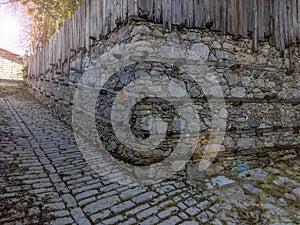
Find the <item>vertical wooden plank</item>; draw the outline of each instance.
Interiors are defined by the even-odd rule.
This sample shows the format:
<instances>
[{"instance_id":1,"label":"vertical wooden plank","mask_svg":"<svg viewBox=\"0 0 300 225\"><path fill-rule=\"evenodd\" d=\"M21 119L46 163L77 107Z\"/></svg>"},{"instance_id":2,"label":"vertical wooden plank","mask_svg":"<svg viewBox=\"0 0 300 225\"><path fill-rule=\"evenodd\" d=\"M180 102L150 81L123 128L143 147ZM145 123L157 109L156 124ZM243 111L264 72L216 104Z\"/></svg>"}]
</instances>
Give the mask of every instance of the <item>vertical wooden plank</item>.
<instances>
[{"instance_id":1,"label":"vertical wooden plank","mask_svg":"<svg viewBox=\"0 0 300 225\"><path fill-rule=\"evenodd\" d=\"M227 12L228 8L227 4L227 0L222 0L221 3L220 9L221 11L220 16L221 14L220 21L221 21L220 24L220 31L224 34L226 33L227 29Z\"/></svg>"},{"instance_id":2,"label":"vertical wooden plank","mask_svg":"<svg viewBox=\"0 0 300 225\"><path fill-rule=\"evenodd\" d=\"M81 19L82 21L81 17L83 4L82 2L79 6L78 11L77 22L77 26L78 30L77 28L78 33L77 34L77 38L78 48L82 47L82 42L81 38L82 34L81 36L82 30L82 24Z\"/></svg>"},{"instance_id":3,"label":"vertical wooden plank","mask_svg":"<svg viewBox=\"0 0 300 225\"><path fill-rule=\"evenodd\" d=\"M57 50L58 48L58 31L55 36L55 43L54 47L56 48L53 49L54 57L55 55L53 63L57 63L57 62L59 58L59 50Z\"/></svg>"},{"instance_id":4,"label":"vertical wooden plank","mask_svg":"<svg viewBox=\"0 0 300 225\"><path fill-rule=\"evenodd\" d=\"M163 27L164 29L168 29L170 32L171 28L171 24L172 18L171 20L172 15L171 11L172 9L171 0L164 0L162 1L163 9L162 13L163 19Z\"/></svg>"},{"instance_id":5,"label":"vertical wooden plank","mask_svg":"<svg viewBox=\"0 0 300 225\"><path fill-rule=\"evenodd\" d=\"M205 11L206 21L205 19L205 24L213 22L211 20L211 11L210 0L205 0L204 5Z\"/></svg>"},{"instance_id":6,"label":"vertical wooden plank","mask_svg":"<svg viewBox=\"0 0 300 225\"><path fill-rule=\"evenodd\" d=\"M234 32L234 27L233 20L234 14L233 16L234 10L234 5L235 1L233 0L228 0L227 15L227 29L226 33L233 34Z\"/></svg>"},{"instance_id":7,"label":"vertical wooden plank","mask_svg":"<svg viewBox=\"0 0 300 225\"><path fill-rule=\"evenodd\" d=\"M148 14L148 19L151 21L153 21L154 16L153 11L154 4L154 0L147 0L147 4Z\"/></svg>"},{"instance_id":8,"label":"vertical wooden plank","mask_svg":"<svg viewBox=\"0 0 300 225\"><path fill-rule=\"evenodd\" d=\"M44 53L44 49L41 49L40 60L41 63L40 74L43 75L44 69L44 59L45 61Z\"/></svg>"},{"instance_id":9,"label":"vertical wooden plank","mask_svg":"<svg viewBox=\"0 0 300 225\"><path fill-rule=\"evenodd\" d=\"M115 18L114 16L115 20L115 26L117 27L118 24L116 23L120 20L121 16L121 6L120 8L121 2L120 4L121 0L115 0L115 8L116 6L115 13Z\"/></svg>"},{"instance_id":10,"label":"vertical wooden plank","mask_svg":"<svg viewBox=\"0 0 300 225\"><path fill-rule=\"evenodd\" d=\"M52 62L53 64L56 63L56 51L57 53L56 48L56 38L57 32L53 35L53 39L52 52Z\"/></svg>"},{"instance_id":11,"label":"vertical wooden plank","mask_svg":"<svg viewBox=\"0 0 300 225\"><path fill-rule=\"evenodd\" d=\"M111 2L107 0L103 0L103 27L104 35L107 35L110 31L109 32L110 17L110 13L111 13L109 8L110 4L108 3Z\"/></svg>"},{"instance_id":12,"label":"vertical wooden plank","mask_svg":"<svg viewBox=\"0 0 300 225\"><path fill-rule=\"evenodd\" d=\"M35 77L38 77L38 68L39 64L38 57L38 49L36 49L35 56L35 60L34 58L35 62L35 68L34 73Z\"/></svg>"},{"instance_id":13,"label":"vertical wooden plank","mask_svg":"<svg viewBox=\"0 0 300 225\"><path fill-rule=\"evenodd\" d=\"M51 46L49 43L47 50L47 70L51 69L50 68L51 58L50 60L51 55L50 54Z\"/></svg>"},{"instance_id":14,"label":"vertical wooden plank","mask_svg":"<svg viewBox=\"0 0 300 225\"><path fill-rule=\"evenodd\" d=\"M67 58L70 58L71 54L70 56L70 50L72 47L72 41L74 40L70 40L73 38L71 38L72 32L72 21L70 17L68 20L67 32L68 38L67 36L68 48L67 47L66 51Z\"/></svg>"},{"instance_id":15,"label":"vertical wooden plank","mask_svg":"<svg viewBox=\"0 0 300 225\"><path fill-rule=\"evenodd\" d=\"M100 37L103 33L103 0L96 0L97 3L96 14L98 18L97 36L97 38L101 38Z\"/></svg>"},{"instance_id":16,"label":"vertical wooden plank","mask_svg":"<svg viewBox=\"0 0 300 225\"><path fill-rule=\"evenodd\" d=\"M43 74L46 75L48 60L48 56L47 47L48 46L44 47L44 58L43 63L44 67L43 70Z\"/></svg>"},{"instance_id":17,"label":"vertical wooden plank","mask_svg":"<svg viewBox=\"0 0 300 225\"><path fill-rule=\"evenodd\" d=\"M212 24L208 26L210 29L215 30L215 1L217 0L210 0L210 12L209 10L210 16L210 22L208 22Z\"/></svg>"},{"instance_id":18,"label":"vertical wooden plank","mask_svg":"<svg viewBox=\"0 0 300 225\"><path fill-rule=\"evenodd\" d=\"M128 0L128 16L136 15L135 14L135 0Z\"/></svg>"},{"instance_id":19,"label":"vertical wooden plank","mask_svg":"<svg viewBox=\"0 0 300 225\"><path fill-rule=\"evenodd\" d=\"M67 24L68 22L67 28L68 32L68 36L67 38L69 47L68 47L66 52L67 56L67 58L70 58L71 54L70 55L70 50L72 47L73 43L72 43L73 41L71 37L72 35L72 18L68 18L67 21L68 21Z\"/></svg>"},{"instance_id":20,"label":"vertical wooden plank","mask_svg":"<svg viewBox=\"0 0 300 225\"><path fill-rule=\"evenodd\" d=\"M46 50L45 46L43 46L42 51L42 58L41 56L42 65L41 74L45 75L46 61Z\"/></svg>"},{"instance_id":21,"label":"vertical wooden plank","mask_svg":"<svg viewBox=\"0 0 300 225\"><path fill-rule=\"evenodd\" d=\"M122 19L121 13L122 15L121 11L122 13L122 7L121 9L122 1L123 0L117 0L116 5L117 3L116 13L117 11L116 20L117 18L120 22L122 20L121 17Z\"/></svg>"},{"instance_id":22,"label":"vertical wooden plank","mask_svg":"<svg viewBox=\"0 0 300 225\"><path fill-rule=\"evenodd\" d=\"M108 34L112 31L113 23L113 4L114 4L113 0L107 0L107 7L108 15L107 24L108 30Z\"/></svg>"},{"instance_id":23,"label":"vertical wooden plank","mask_svg":"<svg viewBox=\"0 0 300 225\"><path fill-rule=\"evenodd\" d=\"M37 75L36 70L37 72L37 62L36 57L37 59L37 54L36 52L33 58L34 65L33 63L34 66L33 71L34 76L36 77Z\"/></svg>"},{"instance_id":24,"label":"vertical wooden plank","mask_svg":"<svg viewBox=\"0 0 300 225\"><path fill-rule=\"evenodd\" d=\"M148 16L148 11L147 6L148 8L147 0L138 0L139 16L140 14L144 15L143 14Z\"/></svg>"},{"instance_id":25,"label":"vertical wooden plank","mask_svg":"<svg viewBox=\"0 0 300 225\"><path fill-rule=\"evenodd\" d=\"M248 2L246 1L241 1L240 3L240 7L238 8L242 8L242 12L240 14L240 18L242 18L241 27L242 25L241 31L242 37L247 38L248 36L248 11L252 9L249 9L248 6Z\"/></svg>"},{"instance_id":26,"label":"vertical wooden plank","mask_svg":"<svg viewBox=\"0 0 300 225\"><path fill-rule=\"evenodd\" d=\"M281 8L280 6L281 11L280 16L281 17L280 21L282 22L282 26L284 35L284 43L288 43L289 42L288 29L288 24L287 7L287 0L281 0L280 2Z\"/></svg>"},{"instance_id":27,"label":"vertical wooden plank","mask_svg":"<svg viewBox=\"0 0 300 225\"><path fill-rule=\"evenodd\" d=\"M36 67L36 63L35 56L37 55L32 55L32 75L34 78L36 74L35 73Z\"/></svg>"},{"instance_id":28,"label":"vertical wooden plank","mask_svg":"<svg viewBox=\"0 0 300 225\"><path fill-rule=\"evenodd\" d=\"M31 60L30 55L26 60L26 64L28 71L27 73L30 78L31 76Z\"/></svg>"},{"instance_id":29,"label":"vertical wooden plank","mask_svg":"<svg viewBox=\"0 0 300 225\"><path fill-rule=\"evenodd\" d=\"M35 52L34 58L33 62L34 60L34 76L37 77L37 68L38 64L37 59L37 52Z\"/></svg>"},{"instance_id":30,"label":"vertical wooden plank","mask_svg":"<svg viewBox=\"0 0 300 225\"><path fill-rule=\"evenodd\" d=\"M96 0L97 3L96 14L98 18L97 36L97 38L100 38L100 34L101 36L103 32L103 0Z\"/></svg>"},{"instance_id":31,"label":"vertical wooden plank","mask_svg":"<svg viewBox=\"0 0 300 225\"><path fill-rule=\"evenodd\" d=\"M79 21L80 15L79 16L80 12L78 9L75 20L76 24L74 31L75 32L77 33L74 33L74 37L76 40L76 44L74 49L77 50L80 46L79 40L80 38L80 33L79 29L80 29Z\"/></svg>"},{"instance_id":32,"label":"vertical wooden plank","mask_svg":"<svg viewBox=\"0 0 300 225\"><path fill-rule=\"evenodd\" d=\"M107 0L103 0L102 11L103 16L102 17L102 35L105 35L103 36L107 35L108 31L107 33L107 19L109 15L108 16L107 7Z\"/></svg>"},{"instance_id":33,"label":"vertical wooden plank","mask_svg":"<svg viewBox=\"0 0 300 225\"><path fill-rule=\"evenodd\" d=\"M286 26L287 37L286 44L289 45L292 43L293 36L292 32L293 34L292 21L293 17L292 12L292 0L286 0L287 19L287 28Z\"/></svg>"},{"instance_id":34,"label":"vertical wooden plank","mask_svg":"<svg viewBox=\"0 0 300 225\"><path fill-rule=\"evenodd\" d=\"M264 1L266 0L259 0L258 11L258 39L263 41L264 39L265 23L265 19L264 19L266 16L264 10L264 4L265 6Z\"/></svg>"},{"instance_id":35,"label":"vertical wooden plank","mask_svg":"<svg viewBox=\"0 0 300 225\"><path fill-rule=\"evenodd\" d=\"M80 4L77 11L76 18L76 26L75 28L77 32L77 35L76 33L74 34L76 38L76 40L77 46L75 47L79 48L80 46L80 9L82 4Z\"/></svg>"},{"instance_id":36,"label":"vertical wooden plank","mask_svg":"<svg viewBox=\"0 0 300 225\"><path fill-rule=\"evenodd\" d=\"M58 57L58 49L57 51L58 43L58 32L56 32L54 38L54 42L52 43L54 43L52 51L53 55L53 59L52 63L54 64L57 63Z\"/></svg>"},{"instance_id":37,"label":"vertical wooden plank","mask_svg":"<svg viewBox=\"0 0 300 225\"><path fill-rule=\"evenodd\" d=\"M37 55L38 63L37 76L40 77L41 69L41 50L42 49L38 48L38 54Z\"/></svg>"},{"instance_id":38,"label":"vertical wooden plank","mask_svg":"<svg viewBox=\"0 0 300 225\"><path fill-rule=\"evenodd\" d=\"M40 76L43 76L44 75L43 70L44 72L44 60L43 62L44 58L44 49L43 48L39 49L41 50L40 53L39 57L40 59L40 71L39 72Z\"/></svg>"},{"instance_id":39,"label":"vertical wooden plank","mask_svg":"<svg viewBox=\"0 0 300 225\"><path fill-rule=\"evenodd\" d=\"M57 45L57 49L58 49L57 53L58 51L57 60L61 60L61 48L62 50L61 46L62 48L61 43L61 39L62 41L61 35L62 31L60 29L58 32Z\"/></svg>"},{"instance_id":40,"label":"vertical wooden plank","mask_svg":"<svg viewBox=\"0 0 300 225\"><path fill-rule=\"evenodd\" d=\"M44 60L43 62L44 66L44 70L43 72L46 76L46 72L48 68L48 43L44 48Z\"/></svg>"},{"instance_id":41,"label":"vertical wooden plank","mask_svg":"<svg viewBox=\"0 0 300 225\"><path fill-rule=\"evenodd\" d=\"M66 41L65 56L67 60L69 57L69 56L71 45L69 32L71 23L70 25L70 21L69 17L66 21L66 38L65 36Z\"/></svg>"},{"instance_id":42,"label":"vertical wooden plank","mask_svg":"<svg viewBox=\"0 0 300 225\"><path fill-rule=\"evenodd\" d=\"M82 43L81 47L85 47L87 46L87 42L86 35L87 37L87 32L89 29L86 25L86 9L87 1L83 1L83 7L81 8L82 10L81 14L82 18L81 23L82 34L81 39L82 39Z\"/></svg>"},{"instance_id":43,"label":"vertical wooden plank","mask_svg":"<svg viewBox=\"0 0 300 225\"><path fill-rule=\"evenodd\" d=\"M297 26L298 24L297 28L298 32L297 36L297 40L299 40L300 38L300 0L297 0Z\"/></svg>"},{"instance_id":44,"label":"vertical wooden plank","mask_svg":"<svg viewBox=\"0 0 300 225\"><path fill-rule=\"evenodd\" d=\"M44 66L43 59L43 54L44 52L41 46L39 49L40 51L38 56L39 58L39 74L37 75L41 76L44 74L42 73L43 71L43 64Z\"/></svg>"},{"instance_id":45,"label":"vertical wooden plank","mask_svg":"<svg viewBox=\"0 0 300 225\"><path fill-rule=\"evenodd\" d=\"M187 22L187 6L186 1L188 0L181 0L181 25L182 25L186 26Z\"/></svg>"},{"instance_id":46,"label":"vertical wooden plank","mask_svg":"<svg viewBox=\"0 0 300 225\"><path fill-rule=\"evenodd\" d=\"M108 6L109 4L108 11L110 12L109 16L110 14L109 27L109 33L112 32L115 26L114 15L115 14L114 10L115 0L110 0Z\"/></svg>"},{"instance_id":47,"label":"vertical wooden plank","mask_svg":"<svg viewBox=\"0 0 300 225\"><path fill-rule=\"evenodd\" d=\"M65 46L64 59L67 59L69 55L70 44L69 37L69 29L70 23L69 25L69 20L68 18L65 22L65 38L64 36L65 42Z\"/></svg>"},{"instance_id":48,"label":"vertical wooden plank","mask_svg":"<svg viewBox=\"0 0 300 225\"><path fill-rule=\"evenodd\" d=\"M194 23L196 28L205 28L206 17L205 14L205 0L194 0Z\"/></svg>"},{"instance_id":49,"label":"vertical wooden plank","mask_svg":"<svg viewBox=\"0 0 300 225\"><path fill-rule=\"evenodd\" d=\"M63 32L62 37L62 43L63 41L62 48L62 61L63 63L66 57L66 49L67 45L66 41L67 43L66 36L66 25L65 23L62 27Z\"/></svg>"},{"instance_id":50,"label":"vertical wooden plank","mask_svg":"<svg viewBox=\"0 0 300 225\"><path fill-rule=\"evenodd\" d=\"M100 2L102 2L98 0L94 0L94 9L93 13L96 21L96 23L94 27L94 35L97 39L98 41L99 39L99 37L101 32L100 27L102 12L100 10Z\"/></svg>"},{"instance_id":51,"label":"vertical wooden plank","mask_svg":"<svg viewBox=\"0 0 300 225\"><path fill-rule=\"evenodd\" d=\"M243 14L244 14L243 2L245 1L241 0L240 1L236 1L236 7L237 15L236 19L237 19L236 25L237 27L237 31L236 35L242 36L243 34L243 20L247 18L244 18Z\"/></svg>"},{"instance_id":52,"label":"vertical wooden plank","mask_svg":"<svg viewBox=\"0 0 300 225\"><path fill-rule=\"evenodd\" d=\"M162 22L162 0L156 0L155 3L155 22L160 23Z\"/></svg>"},{"instance_id":53,"label":"vertical wooden plank","mask_svg":"<svg viewBox=\"0 0 300 225\"><path fill-rule=\"evenodd\" d=\"M61 29L61 59L63 63L65 56L65 26L62 26Z\"/></svg>"},{"instance_id":54,"label":"vertical wooden plank","mask_svg":"<svg viewBox=\"0 0 300 225\"><path fill-rule=\"evenodd\" d=\"M59 32L58 41L58 47L59 51L58 60L60 60L61 62L62 56L62 46L63 48L62 43L63 40L62 35L62 31L60 28Z\"/></svg>"},{"instance_id":55,"label":"vertical wooden plank","mask_svg":"<svg viewBox=\"0 0 300 225\"><path fill-rule=\"evenodd\" d=\"M248 16L247 14L248 20L247 18L248 22L248 26L247 27L248 31L253 32L253 18L254 20L253 11L253 4L254 0L248 0Z\"/></svg>"},{"instance_id":56,"label":"vertical wooden plank","mask_svg":"<svg viewBox=\"0 0 300 225\"><path fill-rule=\"evenodd\" d=\"M111 21L111 31L113 31L116 27L116 22L118 14L117 9L117 0L111 0L111 16L112 14Z\"/></svg>"},{"instance_id":57,"label":"vertical wooden plank","mask_svg":"<svg viewBox=\"0 0 300 225\"><path fill-rule=\"evenodd\" d=\"M92 0L94 1L94 6L93 15L95 19L96 23L95 22L93 36L97 38L98 41L99 39L99 37L101 33L100 25L101 21L100 20L102 12L100 10L100 3L101 1L96 0Z\"/></svg>"},{"instance_id":58,"label":"vertical wooden plank","mask_svg":"<svg viewBox=\"0 0 300 225\"><path fill-rule=\"evenodd\" d=\"M220 31L220 25L221 13L220 8L221 6L220 1L224 1L222 0L215 0L215 17L214 15L215 20L213 28L218 31Z\"/></svg>"},{"instance_id":59,"label":"vertical wooden plank","mask_svg":"<svg viewBox=\"0 0 300 225\"><path fill-rule=\"evenodd\" d=\"M48 53L48 57L49 63L48 67L51 68L51 65L50 64L54 62L52 60L53 56L52 52L53 44L53 35L50 40L49 46L48 51L49 49Z\"/></svg>"},{"instance_id":60,"label":"vertical wooden plank","mask_svg":"<svg viewBox=\"0 0 300 225\"><path fill-rule=\"evenodd\" d=\"M49 45L47 49L47 55L48 53L47 58L48 61L47 68L50 72L51 55L51 51L52 45L49 44Z\"/></svg>"},{"instance_id":61,"label":"vertical wooden plank","mask_svg":"<svg viewBox=\"0 0 300 225\"><path fill-rule=\"evenodd\" d=\"M292 21L293 25L293 32L294 30L293 37L293 43L296 43L297 41L298 36L299 38L299 28L297 14L298 13L297 10L297 0L292 0L292 10L293 20L292 18L293 22Z\"/></svg>"},{"instance_id":62,"label":"vertical wooden plank","mask_svg":"<svg viewBox=\"0 0 300 225\"><path fill-rule=\"evenodd\" d=\"M68 60L71 56L71 54L70 49L71 49L73 44L72 33L72 20L70 17L68 20L68 43L67 54Z\"/></svg>"},{"instance_id":63,"label":"vertical wooden plank","mask_svg":"<svg viewBox=\"0 0 300 225\"><path fill-rule=\"evenodd\" d=\"M45 63L46 62L45 72L48 72L49 70L50 65L49 58L49 44L46 48L46 53L45 51L46 56L45 54L46 59Z\"/></svg>"},{"instance_id":64,"label":"vertical wooden plank","mask_svg":"<svg viewBox=\"0 0 300 225\"><path fill-rule=\"evenodd\" d=\"M264 36L265 38L270 36L270 23L271 15L270 11L269 0L264 0L264 18L263 16L264 20Z\"/></svg>"},{"instance_id":65,"label":"vertical wooden plank","mask_svg":"<svg viewBox=\"0 0 300 225\"><path fill-rule=\"evenodd\" d=\"M180 25L181 23L181 0L173 0L172 3L172 24L176 25Z\"/></svg>"},{"instance_id":66,"label":"vertical wooden plank","mask_svg":"<svg viewBox=\"0 0 300 225\"><path fill-rule=\"evenodd\" d=\"M122 0L122 19L123 21L127 21L128 17L128 7L127 0Z\"/></svg>"},{"instance_id":67,"label":"vertical wooden plank","mask_svg":"<svg viewBox=\"0 0 300 225\"><path fill-rule=\"evenodd\" d=\"M233 24L233 34L237 34L239 33L238 28L238 22L239 18L238 15L239 17L238 10L238 1L240 0L233 0L233 6L232 4L233 14L232 20Z\"/></svg>"},{"instance_id":68,"label":"vertical wooden plank","mask_svg":"<svg viewBox=\"0 0 300 225\"><path fill-rule=\"evenodd\" d=\"M96 27L98 24L97 18L99 18L96 15L95 11L96 7L96 2L95 0L91 0L90 13L91 15L90 16L92 21L93 21L90 26L90 35L97 40Z\"/></svg>"},{"instance_id":69,"label":"vertical wooden plank","mask_svg":"<svg viewBox=\"0 0 300 225\"><path fill-rule=\"evenodd\" d=\"M270 14L269 27L269 33L270 37L269 40L271 45L276 46L275 35L275 30L274 32L275 28L275 1L273 0L269 0L269 10Z\"/></svg>"},{"instance_id":70,"label":"vertical wooden plank","mask_svg":"<svg viewBox=\"0 0 300 225\"><path fill-rule=\"evenodd\" d=\"M47 64L48 63L47 58L47 47L48 46L44 47L43 52L43 69L42 74L43 72L44 76L46 76Z\"/></svg>"},{"instance_id":71,"label":"vertical wooden plank","mask_svg":"<svg viewBox=\"0 0 300 225\"><path fill-rule=\"evenodd\" d=\"M186 0L187 6L187 8L186 6L188 14L187 15L187 24L186 24L188 28L193 28L194 26L194 0L188 0L187 2Z\"/></svg>"},{"instance_id":72,"label":"vertical wooden plank","mask_svg":"<svg viewBox=\"0 0 300 225\"><path fill-rule=\"evenodd\" d=\"M172 1L174 0L168 0L167 3L168 1L167 8L168 6L167 11L167 26L169 31L173 30L172 29ZM192 21L193 23L193 18ZM190 0L192 1L194 0ZM193 14L192 12L191 14Z\"/></svg>"},{"instance_id":73,"label":"vertical wooden plank","mask_svg":"<svg viewBox=\"0 0 300 225\"><path fill-rule=\"evenodd\" d=\"M289 23L288 27L289 31L288 30L289 36L289 44L297 43L296 42L296 31L295 27L296 19L296 15L297 13L296 8L294 8L296 5L296 0L288 0L288 25Z\"/></svg>"},{"instance_id":74,"label":"vertical wooden plank","mask_svg":"<svg viewBox=\"0 0 300 225\"><path fill-rule=\"evenodd\" d=\"M258 49L258 3L257 1L259 0L254 0L253 3L254 22L253 40L253 46L252 44L253 51L257 51Z\"/></svg>"},{"instance_id":75,"label":"vertical wooden plank","mask_svg":"<svg viewBox=\"0 0 300 225\"><path fill-rule=\"evenodd\" d=\"M95 7L95 0L90 0L90 19L91 21L89 26L90 28L89 27L90 31L90 36L94 38L95 36L96 38L95 31L95 25L97 25L97 18L96 18L94 13Z\"/></svg>"},{"instance_id":76,"label":"vertical wooden plank","mask_svg":"<svg viewBox=\"0 0 300 225\"><path fill-rule=\"evenodd\" d=\"M103 18L104 22L104 35L107 35L110 31L110 23L111 17L110 4L110 0L104 0L105 5L103 9L103 14L104 14ZM129 0L128 1L129 3Z\"/></svg>"},{"instance_id":77,"label":"vertical wooden plank","mask_svg":"<svg viewBox=\"0 0 300 225\"><path fill-rule=\"evenodd\" d=\"M49 55L49 64L52 63L51 48L52 50L53 42L53 35L50 39L49 44L49 49L48 47L49 51L48 53Z\"/></svg>"},{"instance_id":78,"label":"vertical wooden plank","mask_svg":"<svg viewBox=\"0 0 300 225\"><path fill-rule=\"evenodd\" d=\"M279 23L279 48L281 57L284 57L285 42L287 39L287 35L285 26L286 22L286 14L285 16L286 8L286 0L280 0L279 3L279 11L278 15Z\"/></svg>"},{"instance_id":79,"label":"vertical wooden plank","mask_svg":"<svg viewBox=\"0 0 300 225\"><path fill-rule=\"evenodd\" d=\"M76 12L72 17L72 29L71 27L72 33L71 37L72 39L72 47L70 47L74 50L78 49L77 48L76 40L75 31L77 31L76 22L76 18L77 10Z\"/></svg>"},{"instance_id":80,"label":"vertical wooden plank","mask_svg":"<svg viewBox=\"0 0 300 225\"><path fill-rule=\"evenodd\" d=\"M89 49L90 43L90 39L89 37L91 36L90 31L90 24L94 22L92 20L91 22L90 11L90 6L91 0L85 0L85 11L83 15L83 16L85 19L85 36L84 34L85 43L84 47L87 49Z\"/></svg>"},{"instance_id":81,"label":"vertical wooden plank","mask_svg":"<svg viewBox=\"0 0 300 225\"><path fill-rule=\"evenodd\" d=\"M133 8L134 12L133 10L134 14L132 15L138 15L138 0L134 0L133 2L134 6L133 4Z\"/></svg>"},{"instance_id":82,"label":"vertical wooden plank","mask_svg":"<svg viewBox=\"0 0 300 225\"><path fill-rule=\"evenodd\" d=\"M281 1L282 0L274 0L274 24L275 42L276 46L280 51L281 56L285 55L284 54L283 47L284 40L284 36L283 25L282 27L283 22L280 16L280 15L282 11L281 6L282 8Z\"/></svg>"}]
</instances>

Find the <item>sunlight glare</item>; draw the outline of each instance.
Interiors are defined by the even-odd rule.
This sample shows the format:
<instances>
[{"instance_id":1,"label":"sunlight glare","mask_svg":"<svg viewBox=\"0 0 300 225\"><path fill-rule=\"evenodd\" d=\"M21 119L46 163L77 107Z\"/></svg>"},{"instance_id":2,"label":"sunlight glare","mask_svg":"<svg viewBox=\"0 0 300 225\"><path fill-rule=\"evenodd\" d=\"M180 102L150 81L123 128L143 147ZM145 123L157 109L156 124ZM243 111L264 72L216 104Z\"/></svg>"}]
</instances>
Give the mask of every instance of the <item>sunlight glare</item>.
<instances>
[{"instance_id":1,"label":"sunlight glare","mask_svg":"<svg viewBox=\"0 0 300 225\"><path fill-rule=\"evenodd\" d=\"M7 21L6 25L5 23L5 28L4 28L8 34L13 35L17 35L19 34L19 30L20 30L19 26L16 21Z\"/></svg>"},{"instance_id":2,"label":"sunlight glare","mask_svg":"<svg viewBox=\"0 0 300 225\"><path fill-rule=\"evenodd\" d=\"M0 48L1 48L21 54L23 52L20 48L19 46L20 42L20 30L21 30L20 26L16 20L12 15L9 15L4 8L0 9L0 30L2 31L0 37Z\"/></svg>"}]
</instances>

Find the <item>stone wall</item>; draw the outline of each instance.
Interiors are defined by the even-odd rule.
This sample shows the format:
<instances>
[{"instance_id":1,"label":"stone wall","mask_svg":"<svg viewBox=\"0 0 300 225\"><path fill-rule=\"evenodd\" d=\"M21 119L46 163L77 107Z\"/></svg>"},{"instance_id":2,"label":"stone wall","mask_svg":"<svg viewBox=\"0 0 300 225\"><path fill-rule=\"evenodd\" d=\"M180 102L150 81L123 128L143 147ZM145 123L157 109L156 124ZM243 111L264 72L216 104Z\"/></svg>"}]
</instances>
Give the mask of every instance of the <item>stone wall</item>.
<instances>
[{"instance_id":1,"label":"stone wall","mask_svg":"<svg viewBox=\"0 0 300 225\"><path fill-rule=\"evenodd\" d=\"M195 117L199 133L191 132L197 144L191 148L190 156L191 160L185 167L188 176L195 179L204 174L211 174L231 169L241 170L263 164L272 164L279 160L288 160L299 156L300 138L299 130L300 124L300 62L299 50L292 53L286 52L289 58L281 58L279 52L267 42L261 43L257 53L252 51L252 41L248 39L236 39L231 36L204 30L198 30L175 28L171 32L165 33L160 25L135 21L110 34L107 38L93 45L88 51L77 52L74 56L42 77L26 77L29 90L46 105L54 109L55 113L65 122L71 124L72 117L88 136L96 132L95 138L101 139L108 151L115 157L136 165L147 165L167 158L182 139L180 130L185 128L186 124L193 124ZM131 83L142 86L146 90L159 93L143 99L134 105L130 126L131 130L137 138L145 140L149 137L149 131L137 126L143 122L137 122L140 117L146 117L152 114L162 117L164 122L168 124L168 139L152 151L142 154L123 144L114 134L113 124L118 115L112 113L113 103L116 99L120 102L129 100L132 93L124 89ZM186 111L182 113L180 125L176 127L177 109L190 100L197 115L190 116ZM75 104L81 104L87 116L74 117ZM199 172L203 158L213 162L205 172ZM150 77L157 81L142 84L133 82L143 77ZM96 120L96 129L92 133L89 125L94 125ZM125 117L126 113L119 109L119 117ZM163 93L169 93L165 100ZM172 103L180 106L172 108Z\"/></svg>"}]
</instances>

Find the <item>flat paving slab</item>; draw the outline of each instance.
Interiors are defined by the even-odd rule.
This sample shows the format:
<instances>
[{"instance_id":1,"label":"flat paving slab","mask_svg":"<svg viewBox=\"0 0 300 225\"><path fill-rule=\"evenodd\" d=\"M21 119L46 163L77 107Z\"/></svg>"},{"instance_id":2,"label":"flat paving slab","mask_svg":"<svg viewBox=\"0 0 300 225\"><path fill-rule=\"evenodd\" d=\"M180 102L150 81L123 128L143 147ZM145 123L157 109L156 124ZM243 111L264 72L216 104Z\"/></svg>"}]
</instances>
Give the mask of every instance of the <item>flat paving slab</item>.
<instances>
[{"instance_id":1,"label":"flat paving slab","mask_svg":"<svg viewBox=\"0 0 300 225\"><path fill-rule=\"evenodd\" d=\"M180 177L163 181L149 186L131 187L115 183L95 172L82 156L78 148L71 128L62 122L26 92L26 88L20 84L0 83L0 224L77 224L81 225L96 224L182 224L186 225L203 224L300 224L300 158L287 162L282 162L262 168L256 168L236 174L222 175L193 182Z\"/></svg>"}]
</instances>

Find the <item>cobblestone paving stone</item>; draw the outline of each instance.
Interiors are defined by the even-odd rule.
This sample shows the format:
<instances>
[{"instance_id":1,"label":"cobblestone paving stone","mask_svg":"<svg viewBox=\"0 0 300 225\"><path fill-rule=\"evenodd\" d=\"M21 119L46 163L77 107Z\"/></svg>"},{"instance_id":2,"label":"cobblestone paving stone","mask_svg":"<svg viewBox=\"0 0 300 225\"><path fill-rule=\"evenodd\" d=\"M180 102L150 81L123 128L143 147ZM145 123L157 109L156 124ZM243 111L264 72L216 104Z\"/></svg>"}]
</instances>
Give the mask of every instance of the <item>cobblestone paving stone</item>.
<instances>
[{"instance_id":1,"label":"cobblestone paving stone","mask_svg":"<svg viewBox=\"0 0 300 225\"><path fill-rule=\"evenodd\" d=\"M58 120L50 111L37 102L28 94L23 86L6 85L2 82L0 94L0 166L1 170L0 179L0 224L78 224L82 225L95 224L182 224L186 225L207 224L300 224L300 167L299 158L288 163L279 162L275 165L264 168L253 169L240 173L231 173L225 176L219 176L198 182L191 182L179 177L175 179L144 187L128 187L113 183L97 173L86 163L77 147L71 128Z\"/></svg>"}]
</instances>

